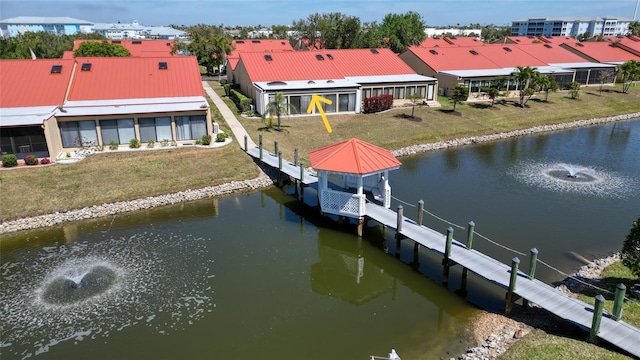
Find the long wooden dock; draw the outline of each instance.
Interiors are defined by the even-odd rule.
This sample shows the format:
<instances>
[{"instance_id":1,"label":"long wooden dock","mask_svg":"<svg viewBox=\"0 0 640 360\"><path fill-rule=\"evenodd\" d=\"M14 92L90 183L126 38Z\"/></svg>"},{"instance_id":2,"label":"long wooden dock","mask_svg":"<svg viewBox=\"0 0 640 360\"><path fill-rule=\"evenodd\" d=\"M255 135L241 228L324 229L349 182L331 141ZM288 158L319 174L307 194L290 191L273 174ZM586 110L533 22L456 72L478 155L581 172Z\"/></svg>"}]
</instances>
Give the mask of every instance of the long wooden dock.
<instances>
[{"instance_id":1,"label":"long wooden dock","mask_svg":"<svg viewBox=\"0 0 640 360\"><path fill-rule=\"evenodd\" d=\"M281 162L282 167L280 169L281 172L293 178L298 181L300 181L302 176L302 183L307 186L318 182L318 178L316 175L309 172L299 166L284 159L280 159L277 154L274 154L262 149L262 158L260 159L260 148L256 147L247 150L246 152L250 155L268 165L278 170Z\"/></svg>"},{"instance_id":2,"label":"long wooden dock","mask_svg":"<svg viewBox=\"0 0 640 360\"><path fill-rule=\"evenodd\" d=\"M538 280L518 270L516 285L513 289L514 294L543 308L561 318L578 326L587 331L591 330L595 306L571 297ZM364 204L366 216L389 228L393 229L404 238L411 239L421 246L444 256L447 242L446 235L417 223L403 216L401 222L400 231L398 231L399 217L397 212L368 201ZM451 261L505 289L510 287L512 267L476 250L467 248L463 243L453 240L447 261ZM640 359L640 330L620 320L616 321L609 316L602 316L597 337L635 356ZM318 183L318 177L303 168L259 147L245 149L248 154L305 185L312 185Z\"/></svg>"},{"instance_id":3,"label":"long wooden dock","mask_svg":"<svg viewBox=\"0 0 640 360\"><path fill-rule=\"evenodd\" d=\"M577 325L588 331L592 325L594 306L571 297L538 280L529 278L527 274L518 271L518 278L514 293L525 299L536 304L559 317ZM511 272L511 267L480 252L472 249L467 249L465 245L454 240L449 258L456 263L505 289L509 287ZM603 315L598 337L640 358L640 330L622 321L616 321ZM437 253L444 254L446 243L446 236L432 229L419 225L410 219L403 217L400 234ZM367 201L366 208L367 216L388 227L397 229L398 213Z\"/></svg>"}]
</instances>

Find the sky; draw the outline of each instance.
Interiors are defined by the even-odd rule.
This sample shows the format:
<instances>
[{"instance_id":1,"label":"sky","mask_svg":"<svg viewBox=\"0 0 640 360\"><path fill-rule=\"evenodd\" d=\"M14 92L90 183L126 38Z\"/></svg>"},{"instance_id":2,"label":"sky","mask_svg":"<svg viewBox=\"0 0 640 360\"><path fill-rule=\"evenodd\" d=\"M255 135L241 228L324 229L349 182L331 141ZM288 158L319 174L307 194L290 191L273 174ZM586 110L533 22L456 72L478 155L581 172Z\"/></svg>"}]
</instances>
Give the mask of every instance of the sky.
<instances>
[{"instance_id":1,"label":"sky","mask_svg":"<svg viewBox=\"0 0 640 360\"><path fill-rule=\"evenodd\" d=\"M639 0L433 0L411 1L377 0L323 0L108 0L0 0L0 20L20 16L65 16L97 23L130 23L134 19L145 26L206 24L231 26L286 25L316 12L323 13L336 12L359 17L362 22L375 21L381 22L386 14L413 11L420 13L427 26L449 26L476 24L505 26L518 19L536 17L593 17L612 16L633 18Z\"/></svg>"}]
</instances>

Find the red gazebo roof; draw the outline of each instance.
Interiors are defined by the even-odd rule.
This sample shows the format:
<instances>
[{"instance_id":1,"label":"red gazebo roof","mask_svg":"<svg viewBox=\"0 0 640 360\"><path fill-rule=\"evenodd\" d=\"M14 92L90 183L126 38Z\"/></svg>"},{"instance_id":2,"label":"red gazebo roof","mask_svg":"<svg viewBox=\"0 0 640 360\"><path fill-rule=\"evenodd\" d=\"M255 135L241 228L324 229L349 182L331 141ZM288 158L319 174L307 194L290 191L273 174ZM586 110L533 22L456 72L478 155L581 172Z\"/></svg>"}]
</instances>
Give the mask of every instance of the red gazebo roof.
<instances>
[{"instance_id":1,"label":"red gazebo roof","mask_svg":"<svg viewBox=\"0 0 640 360\"><path fill-rule=\"evenodd\" d=\"M311 165L315 170L320 170L362 175L391 169L398 168L401 164L390 151L355 138L350 139L320 149L314 150L309 153Z\"/></svg>"}]
</instances>

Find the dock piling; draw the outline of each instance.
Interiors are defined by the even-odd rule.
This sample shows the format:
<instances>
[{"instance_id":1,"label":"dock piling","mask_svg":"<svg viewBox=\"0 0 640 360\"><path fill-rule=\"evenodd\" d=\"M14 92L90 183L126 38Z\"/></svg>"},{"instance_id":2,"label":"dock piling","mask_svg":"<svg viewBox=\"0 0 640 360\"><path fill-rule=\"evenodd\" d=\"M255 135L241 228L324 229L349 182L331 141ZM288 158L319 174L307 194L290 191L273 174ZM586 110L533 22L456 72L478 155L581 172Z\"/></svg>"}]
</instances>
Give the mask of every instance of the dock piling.
<instances>
[{"instance_id":1,"label":"dock piling","mask_svg":"<svg viewBox=\"0 0 640 360\"><path fill-rule=\"evenodd\" d=\"M452 265L450 259L451 250L453 238L453 234L454 230L451 226L447 230L446 239L446 243L443 261L442 260L443 270L443 279L442 284L446 287L448 287L450 267Z\"/></svg>"},{"instance_id":2,"label":"dock piling","mask_svg":"<svg viewBox=\"0 0 640 360\"><path fill-rule=\"evenodd\" d=\"M511 274L510 279L508 291L506 296L506 300L505 315L510 315L512 308L513 302L516 300L514 296L514 292L516 288L516 284L518 271L520 260L518 257L514 257L512 260Z\"/></svg>"},{"instance_id":3,"label":"dock piling","mask_svg":"<svg viewBox=\"0 0 640 360\"><path fill-rule=\"evenodd\" d=\"M593 343L596 341L600 326L602 315L605 300L602 295L597 295L595 298L595 302L591 328L590 333L588 338L588 342Z\"/></svg>"},{"instance_id":4,"label":"dock piling","mask_svg":"<svg viewBox=\"0 0 640 360\"><path fill-rule=\"evenodd\" d=\"M259 159L262 160L263 158L263 136L261 132L259 134Z\"/></svg>"},{"instance_id":5,"label":"dock piling","mask_svg":"<svg viewBox=\"0 0 640 360\"><path fill-rule=\"evenodd\" d=\"M612 313L612 317L615 321L619 321L621 319L622 311L623 304L626 291L626 286L621 283L617 285L614 299L614 303Z\"/></svg>"}]
</instances>

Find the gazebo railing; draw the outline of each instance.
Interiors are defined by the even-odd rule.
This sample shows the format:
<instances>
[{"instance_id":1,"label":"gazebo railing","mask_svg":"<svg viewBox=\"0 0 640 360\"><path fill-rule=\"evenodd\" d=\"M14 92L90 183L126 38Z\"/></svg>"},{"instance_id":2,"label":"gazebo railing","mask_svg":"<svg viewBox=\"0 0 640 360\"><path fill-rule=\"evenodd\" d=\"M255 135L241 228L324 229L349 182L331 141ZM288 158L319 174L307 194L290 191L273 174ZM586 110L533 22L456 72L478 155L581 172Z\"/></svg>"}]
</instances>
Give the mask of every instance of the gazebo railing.
<instances>
[{"instance_id":1,"label":"gazebo railing","mask_svg":"<svg viewBox=\"0 0 640 360\"><path fill-rule=\"evenodd\" d=\"M328 213L352 217L360 217L365 215L365 195L360 195L346 192L342 192L328 189L322 191L321 198L321 208L323 212Z\"/></svg>"}]
</instances>

